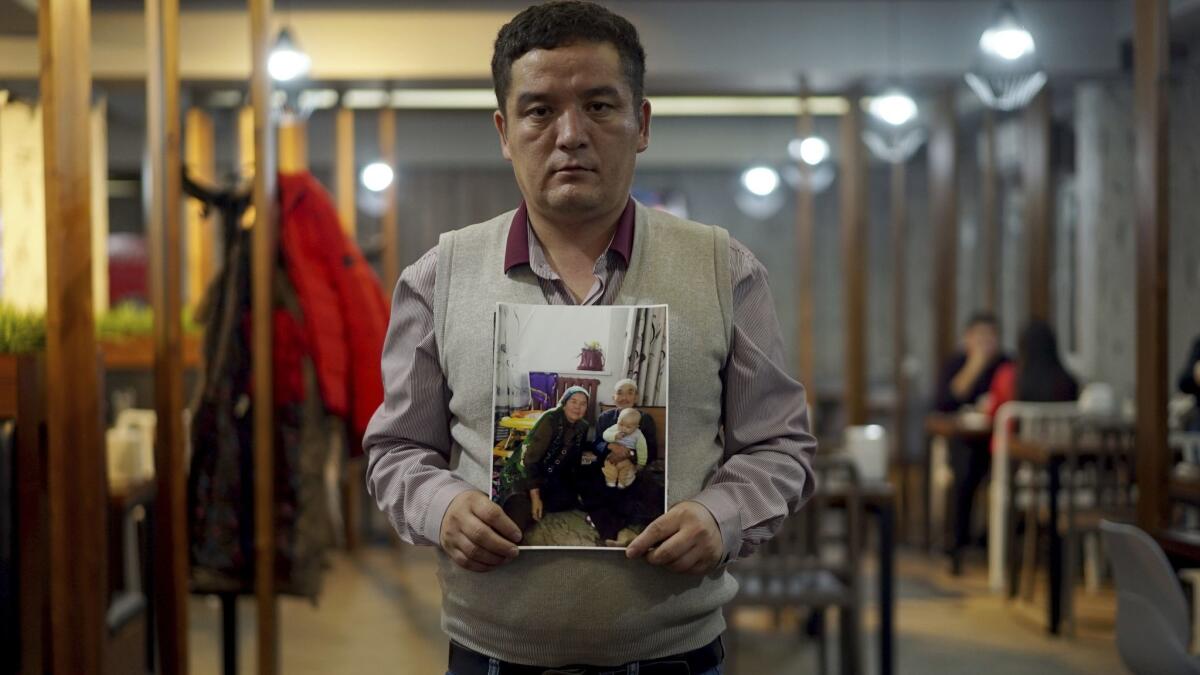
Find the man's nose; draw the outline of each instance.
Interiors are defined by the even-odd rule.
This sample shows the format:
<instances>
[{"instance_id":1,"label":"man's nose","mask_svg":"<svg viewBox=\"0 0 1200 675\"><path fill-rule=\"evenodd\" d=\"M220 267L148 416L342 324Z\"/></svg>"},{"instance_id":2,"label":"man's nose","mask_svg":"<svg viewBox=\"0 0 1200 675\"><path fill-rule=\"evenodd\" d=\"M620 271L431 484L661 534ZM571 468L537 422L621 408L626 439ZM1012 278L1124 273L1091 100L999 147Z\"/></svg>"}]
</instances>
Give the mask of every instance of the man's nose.
<instances>
[{"instance_id":1,"label":"man's nose","mask_svg":"<svg viewBox=\"0 0 1200 675\"><path fill-rule=\"evenodd\" d=\"M577 108L571 107L559 115L557 122L557 144L560 148L573 150L587 145L587 128L588 120L583 111Z\"/></svg>"}]
</instances>

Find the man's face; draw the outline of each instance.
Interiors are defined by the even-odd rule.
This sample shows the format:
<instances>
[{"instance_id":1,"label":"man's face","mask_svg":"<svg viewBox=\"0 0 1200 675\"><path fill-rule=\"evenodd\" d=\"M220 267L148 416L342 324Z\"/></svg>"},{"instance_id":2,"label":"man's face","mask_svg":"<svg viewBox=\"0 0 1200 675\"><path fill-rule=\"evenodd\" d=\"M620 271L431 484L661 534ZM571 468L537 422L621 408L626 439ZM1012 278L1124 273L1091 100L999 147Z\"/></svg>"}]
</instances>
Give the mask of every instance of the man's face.
<instances>
[{"instance_id":1,"label":"man's face","mask_svg":"<svg viewBox=\"0 0 1200 675\"><path fill-rule=\"evenodd\" d=\"M579 420L586 414L587 406L587 398L584 394L576 393L571 396L563 405L564 414L568 421L573 423Z\"/></svg>"},{"instance_id":2,"label":"man's face","mask_svg":"<svg viewBox=\"0 0 1200 675\"><path fill-rule=\"evenodd\" d=\"M627 200L634 173L636 155L648 147L650 110L648 102L636 106L616 48L610 43L581 42L548 50L536 48L520 57L511 65L511 83L505 108L494 115L504 157L512 162L517 183L533 214L545 217L581 220L601 216L621 208Z\"/></svg>"},{"instance_id":3,"label":"man's face","mask_svg":"<svg viewBox=\"0 0 1200 675\"><path fill-rule=\"evenodd\" d=\"M637 388L630 385L625 385L616 390L614 397L614 402L617 408L622 409L632 407L636 401L637 393Z\"/></svg>"},{"instance_id":4,"label":"man's face","mask_svg":"<svg viewBox=\"0 0 1200 675\"><path fill-rule=\"evenodd\" d=\"M998 348L998 336L994 327L988 323L979 323L969 327L964 336L964 347L967 352L977 352L984 355L994 354Z\"/></svg>"}]
</instances>

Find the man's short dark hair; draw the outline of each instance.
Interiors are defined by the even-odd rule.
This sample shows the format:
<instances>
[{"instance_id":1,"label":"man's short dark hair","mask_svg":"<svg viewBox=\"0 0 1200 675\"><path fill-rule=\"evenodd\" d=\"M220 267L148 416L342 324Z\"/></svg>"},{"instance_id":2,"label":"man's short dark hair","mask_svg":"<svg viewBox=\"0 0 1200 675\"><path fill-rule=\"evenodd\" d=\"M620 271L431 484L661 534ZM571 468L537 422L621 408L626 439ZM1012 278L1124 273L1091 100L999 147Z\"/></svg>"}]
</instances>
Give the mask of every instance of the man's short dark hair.
<instances>
[{"instance_id":1,"label":"man's short dark hair","mask_svg":"<svg viewBox=\"0 0 1200 675\"><path fill-rule=\"evenodd\" d=\"M965 328L968 330L978 326L986 326L998 331L999 327L999 323L996 315L990 312L980 311L972 314L968 320Z\"/></svg>"},{"instance_id":2,"label":"man's short dark hair","mask_svg":"<svg viewBox=\"0 0 1200 675\"><path fill-rule=\"evenodd\" d=\"M513 62L533 49L552 49L580 42L610 43L617 49L627 82L632 90L634 105L640 110L644 89L645 55L635 27L626 19L595 3L582 0L554 0L526 8L500 29L495 43L491 67L496 96L501 113L506 115L506 103L511 83L511 69Z\"/></svg>"}]
</instances>

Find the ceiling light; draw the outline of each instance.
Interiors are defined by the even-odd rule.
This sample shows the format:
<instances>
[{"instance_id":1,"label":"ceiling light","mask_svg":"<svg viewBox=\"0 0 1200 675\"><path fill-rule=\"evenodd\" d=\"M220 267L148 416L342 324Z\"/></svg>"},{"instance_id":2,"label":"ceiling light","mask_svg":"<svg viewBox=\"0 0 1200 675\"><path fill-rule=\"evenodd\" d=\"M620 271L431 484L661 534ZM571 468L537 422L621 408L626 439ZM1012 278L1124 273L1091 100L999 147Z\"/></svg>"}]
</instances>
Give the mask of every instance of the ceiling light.
<instances>
[{"instance_id":1,"label":"ceiling light","mask_svg":"<svg viewBox=\"0 0 1200 675\"><path fill-rule=\"evenodd\" d=\"M797 161L802 161L811 166L815 166L826 160L830 154L830 146L825 140L817 136L811 136L801 139L794 139L790 141L787 148L790 156Z\"/></svg>"},{"instance_id":2,"label":"ceiling light","mask_svg":"<svg viewBox=\"0 0 1200 675\"><path fill-rule=\"evenodd\" d=\"M897 89L892 89L879 96L873 97L868 104L868 112L874 116L893 126L901 126L915 118L917 114L917 106L911 97Z\"/></svg>"},{"instance_id":3,"label":"ceiling light","mask_svg":"<svg viewBox=\"0 0 1200 675\"><path fill-rule=\"evenodd\" d=\"M1006 0L998 8L992 24L981 34L975 66L964 76L968 85L988 107L1001 110L1014 110L1027 104L1042 88L1048 79L1037 58L1034 38L1021 22L1012 3Z\"/></svg>"},{"instance_id":4,"label":"ceiling light","mask_svg":"<svg viewBox=\"0 0 1200 675\"><path fill-rule=\"evenodd\" d=\"M274 81L285 82L294 80L307 74L311 65L311 58L299 48L288 27L282 28L270 53L268 60L268 71Z\"/></svg>"},{"instance_id":5,"label":"ceiling light","mask_svg":"<svg viewBox=\"0 0 1200 675\"><path fill-rule=\"evenodd\" d=\"M377 161L369 164L361 171L361 180L364 186L369 190L373 192L381 192L385 190L392 184L394 177L394 173L391 167L387 163Z\"/></svg>"},{"instance_id":6,"label":"ceiling light","mask_svg":"<svg viewBox=\"0 0 1200 675\"><path fill-rule=\"evenodd\" d=\"M980 49L1010 61L1015 60L1027 54L1035 52L1035 45L1031 34L1022 27L1013 27L997 28L993 27L985 30L980 39Z\"/></svg>"},{"instance_id":7,"label":"ceiling light","mask_svg":"<svg viewBox=\"0 0 1200 675\"><path fill-rule=\"evenodd\" d=\"M769 167L763 166L757 166L746 170L741 177L742 184L749 192L757 196L768 196L776 190L780 182L780 177L777 171Z\"/></svg>"}]
</instances>

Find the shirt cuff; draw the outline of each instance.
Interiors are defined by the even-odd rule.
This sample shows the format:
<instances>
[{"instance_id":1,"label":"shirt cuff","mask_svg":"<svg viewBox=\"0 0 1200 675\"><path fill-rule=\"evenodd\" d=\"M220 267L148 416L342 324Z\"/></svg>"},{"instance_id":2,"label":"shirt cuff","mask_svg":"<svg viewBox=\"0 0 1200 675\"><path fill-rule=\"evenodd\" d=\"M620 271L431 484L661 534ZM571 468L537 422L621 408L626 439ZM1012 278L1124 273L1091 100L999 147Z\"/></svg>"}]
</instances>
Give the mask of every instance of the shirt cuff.
<instances>
[{"instance_id":1,"label":"shirt cuff","mask_svg":"<svg viewBox=\"0 0 1200 675\"><path fill-rule=\"evenodd\" d=\"M724 566L736 559L742 547L742 538L741 511L728 494L723 491L715 490L710 487L702 491L690 500L699 503L707 509L714 518L718 526L723 543L724 553L719 565Z\"/></svg>"},{"instance_id":2,"label":"shirt cuff","mask_svg":"<svg viewBox=\"0 0 1200 675\"><path fill-rule=\"evenodd\" d=\"M440 531L445 514L452 500L464 492L476 489L472 484L456 478L436 490L425 514L422 535L436 546L440 546Z\"/></svg>"}]
</instances>

